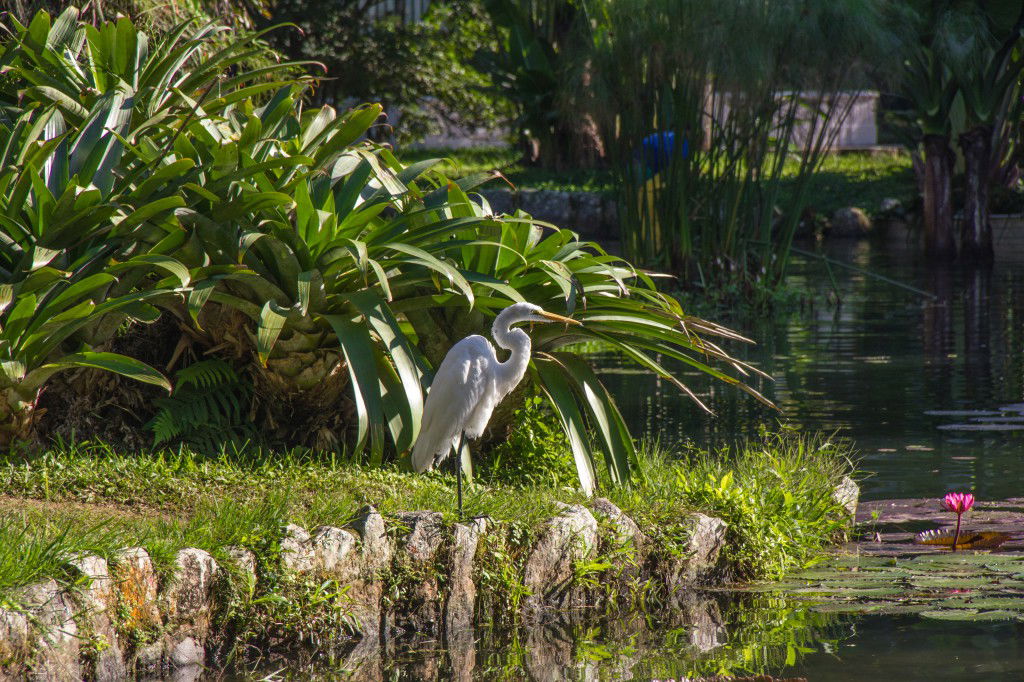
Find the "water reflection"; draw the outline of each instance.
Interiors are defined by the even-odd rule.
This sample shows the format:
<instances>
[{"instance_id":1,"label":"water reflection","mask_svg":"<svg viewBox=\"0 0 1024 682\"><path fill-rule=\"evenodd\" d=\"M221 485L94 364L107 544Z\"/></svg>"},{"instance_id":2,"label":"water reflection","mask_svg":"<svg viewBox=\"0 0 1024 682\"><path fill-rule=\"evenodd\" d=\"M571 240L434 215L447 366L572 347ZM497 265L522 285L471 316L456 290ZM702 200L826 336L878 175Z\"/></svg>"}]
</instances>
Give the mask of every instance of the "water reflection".
<instances>
[{"instance_id":1,"label":"water reflection","mask_svg":"<svg viewBox=\"0 0 1024 682\"><path fill-rule=\"evenodd\" d=\"M907 616L862 616L834 615L791 604L781 597L710 595L700 608L713 604L714 616L688 627L681 622L692 615L677 611L677 617L660 620L655 615L602 618L574 625L559 621L513 632L482 629L456 641L419 640L380 647L361 647L329 655L323 652L274 660L252 671L212 677L246 682L258 680L322 680L341 679L374 682L389 680L530 680L536 682L607 680L724 680L729 676L767 675L776 678L803 678L811 682L982 680L994 682L1024 679L1024 624L1011 622L947 622Z\"/></svg>"},{"instance_id":2,"label":"water reflection","mask_svg":"<svg viewBox=\"0 0 1024 682\"><path fill-rule=\"evenodd\" d=\"M756 432L758 425L786 420L802 428L835 431L854 440L864 457L863 467L875 473L863 486L866 499L933 495L954 488L967 488L984 497L1001 498L1019 494L1018 482L1024 478L1024 439L1010 431L947 432L937 428L951 420L926 413L935 410L992 409L1024 398L1024 296L1024 262L999 262L993 271L928 268L912 253L885 245L860 243L831 247L830 256L934 293L932 300L855 271L832 268L841 306L824 305L833 281L820 262L797 262L793 274L794 283L817 293L815 305L801 312L769 320L731 319L731 325L760 342L758 347L734 350L770 373L776 381L755 384L782 409L778 415L724 386L714 385L696 373L680 368L680 373L718 415L705 418L670 386L652 376L626 368L620 358L606 355L604 379L618 398L627 420L645 434L671 441L689 438L713 447Z\"/></svg>"},{"instance_id":3,"label":"water reflection","mask_svg":"<svg viewBox=\"0 0 1024 682\"><path fill-rule=\"evenodd\" d=\"M824 649L833 650L855 633L851 622L840 617L809 611L782 598L763 595L699 594L690 592L671 606L647 615L634 613L600 617L588 613L569 620L560 618L511 631L484 628L453 641L420 640L328 654L321 651L302 660L294 656L265 663L254 671L233 676L237 680L278 679L347 679L371 682L387 680L532 680L538 682L571 680L699 678L719 674L770 674L783 672L806 654Z\"/></svg>"}]
</instances>

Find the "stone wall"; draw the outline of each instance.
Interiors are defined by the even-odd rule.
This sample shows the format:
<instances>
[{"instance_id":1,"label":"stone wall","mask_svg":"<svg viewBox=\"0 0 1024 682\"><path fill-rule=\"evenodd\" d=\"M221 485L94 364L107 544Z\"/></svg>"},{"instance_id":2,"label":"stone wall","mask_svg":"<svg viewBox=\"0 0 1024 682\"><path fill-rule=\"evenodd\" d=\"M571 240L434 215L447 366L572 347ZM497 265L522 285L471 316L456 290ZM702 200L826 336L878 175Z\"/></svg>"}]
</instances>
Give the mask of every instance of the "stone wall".
<instances>
[{"instance_id":1,"label":"stone wall","mask_svg":"<svg viewBox=\"0 0 1024 682\"><path fill-rule=\"evenodd\" d=\"M538 220L550 223L558 227L574 230L584 237L611 240L619 240L618 207L614 197L593 192L526 189L517 190L491 189L479 192L490 204L493 213L512 213L519 208Z\"/></svg>"},{"instance_id":2,"label":"stone wall","mask_svg":"<svg viewBox=\"0 0 1024 682\"><path fill-rule=\"evenodd\" d=\"M52 680L118 680L137 674L177 671L176 679L188 679L190 669L198 676L220 635L213 626L225 601L216 586L226 568L255 583L258 562L252 551L237 546L228 550L232 566L220 566L208 552L194 548L178 551L172 574L161 581L147 552L141 548L126 548L109 561L94 555L68 557L71 585L49 580L22 589L9 600L19 606L0 609L0 653L3 663L1 679L33 675ZM309 531L293 524L285 527L280 544L280 564L286 571L334 579L346 586L353 634L371 647L410 635L456 640L473 626L477 597L475 564L481 539L501 526L482 518L447 526L438 512L399 512L390 523L372 507L366 507L346 528L322 526ZM580 505L568 506L542 525L522 567L522 581L530 592L522 604L520 618L531 623L574 607L593 606L601 591L575 583L575 564L594 556L600 542L628 543L642 549L644 542L635 524L607 500L599 500L592 510ZM705 533L697 514L691 542L694 555L670 578L681 589L715 570L724 538L724 523L717 521L717 532ZM418 582L405 585L401 604L390 603L383 593L389 571L401 567L402 575L422 576ZM140 640L140 631L151 635Z\"/></svg>"},{"instance_id":3,"label":"stone wall","mask_svg":"<svg viewBox=\"0 0 1024 682\"><path fill-rule=\"evenodd\" d=\"M390 643L419 636L445 642L453 657L472 657L474 625L483 618L530 624L569 622L578 614L595 614L595 606L637 598L668 605L690 628L694 647L718 646L722 626L713 600L698 598L699 586L720 580L724 573L720 560L727 529L725 521L697 513L689 515L688 552L664 555L630 517L603 497L586 505L567 505L537 528L530 545L513 564L525 597L519 600L481 590L480 576L488 557L486 542L508 537L509 525L483 518L448 525L440 512L401 512L387 518L368 505L343 527L322 526L309 530L293 524L283 528L277 552L258 558L248 547L225 547L225 566L201 548L179 550L169 575L159 576L149 555L143 548L126 548L107 560L93 555L67 557L67 581L44 580L8 596L0 613L0 679L111 680L172 673L175 680L197 679L206 667L220 665L223 652L231 649L231 595L259 584L262 569L321 580L335 580L344 593L350 643L348 657L373 661L368 669L377 669ZM601 566L598 559L612 556L614 562L581 579L582 566ZM838 494L855 509L856 493L846 481Z\"/></svg>"}]
</instances>

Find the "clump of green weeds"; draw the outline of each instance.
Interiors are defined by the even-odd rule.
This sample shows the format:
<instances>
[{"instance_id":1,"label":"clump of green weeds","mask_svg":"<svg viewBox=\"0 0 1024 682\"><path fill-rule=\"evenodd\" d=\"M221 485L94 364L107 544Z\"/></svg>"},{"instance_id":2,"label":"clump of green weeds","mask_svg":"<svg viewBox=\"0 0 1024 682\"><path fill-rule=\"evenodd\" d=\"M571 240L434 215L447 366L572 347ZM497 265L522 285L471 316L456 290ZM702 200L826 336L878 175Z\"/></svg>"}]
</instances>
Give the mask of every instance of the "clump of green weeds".
<instances>
[{"instance_id":1,"label":"clump of green weeds","mask_svg":"<svg viewBox=\"0 0 1024 682\"><path fill-rule=\"evenodd\" d=\"M301 574L281 572L270 584L260 581L255 594L248 598L240 598L230 606L230 629L233 634L233 656L248 659L258 658L264 652L309 647L331 650L342 640L355 632L351 613L352 597L348 594L350 587L334 578L316 573Z\"/></svg>"},{"instance_id":2,"label":"clump of green weeds","mask_svg":"<svg viewBox=\"0 0 1024 682\"><path fill-rule=\"evenodd\" d=\"M579 480L567 437L557 417L545 401L538 396L527 397L523 407L515 412L512 421L514 425L507 439L497 445L481 456L477 468L478 477L489 484L521 486L545 486L575 490Z\"/></svg>"},{"instance_id":3,"label":"clump of green weeds","mask_svg":"<svg viewBox=\"0 0 1024 682\"><path fill-rule=\"evenodd\" d=\"M647 448L641 459L646 477L642 487L621 496L622 505L656 533L656 543L669 553L686 556L686 522L679 510L696 510L723 519L728 525L723 553L725 562L737 578L747 579L778 576L791 568L807 564L825 547L845 537L852 524L847 511L834 494L837 485L854 470L851 444L844 439L820 434L805 435L786 428L774 433L763 430L759 437L709 453L688 445L670 453L658 448Z\"/></svg>"},{"instance_id":4,"label":"clump of green weeds","mask_svg":"<svg viewBox=\"0 0 1024 682\"><path fill-rule=\"evenodd\" d=\"M532 547L534 539L533 528L521 522L509 521L496 526L492 524L480 539L474 569L474 580L478 588L478 598L484 606L483 611L490 612L496 623L510 624L518 619L521 604L531 593L523 581L523 569L528 551Z\"/></svg>"}]
</instances>

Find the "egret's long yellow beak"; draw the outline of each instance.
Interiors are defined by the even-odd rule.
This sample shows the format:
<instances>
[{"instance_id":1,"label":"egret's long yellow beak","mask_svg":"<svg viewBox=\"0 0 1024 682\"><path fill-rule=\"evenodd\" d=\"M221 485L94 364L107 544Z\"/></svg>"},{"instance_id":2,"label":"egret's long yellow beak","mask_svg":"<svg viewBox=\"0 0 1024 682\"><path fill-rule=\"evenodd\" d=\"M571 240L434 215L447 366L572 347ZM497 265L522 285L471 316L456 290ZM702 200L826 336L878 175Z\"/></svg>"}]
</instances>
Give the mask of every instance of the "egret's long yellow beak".
<instances>
[{"instance_id":1,"label":"egret's long yellow beak","mask_svg":"<svg viewBox=\"0 0 1024 682\"><path fill-rule=\"evenodd\" d=\"M582 322L574 319L545 311L542 311L536 314L538 314L554 322L558 322L580 326L582 326Z\"/></svg>"}]
</instances>

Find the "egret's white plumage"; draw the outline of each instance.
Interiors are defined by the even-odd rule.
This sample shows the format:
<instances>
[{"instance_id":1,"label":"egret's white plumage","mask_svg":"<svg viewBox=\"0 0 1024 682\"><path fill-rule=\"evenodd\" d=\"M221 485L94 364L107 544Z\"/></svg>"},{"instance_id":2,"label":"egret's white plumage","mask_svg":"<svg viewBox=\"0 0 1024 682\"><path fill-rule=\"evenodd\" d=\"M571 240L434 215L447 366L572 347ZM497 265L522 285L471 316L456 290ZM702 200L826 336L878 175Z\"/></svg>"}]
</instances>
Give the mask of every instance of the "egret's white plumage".
<instances>
[{"instance_id":1,"label":"egret's white plumage","mask_svg":"<svg viewBox=\"0 0 1024 682\"><path fill-rule=\"evenodd\" d=\"M492 327L492 335L499 346L511 352L507 361L499 362L493 344L481 335L473 335L460 341L452 347L437 370L426 399L420 433L413 448L412 465L417 473L428 470L448 456L458 446L461 435L474 440L482 434L496 405L517 386L525 374L530 359L531 345L529 336L522 330L511 326L520 322L562 322L576 324L580 322L543 311L540 307L529 303L517 303L503 310L496 318Z\"/></svg>"}]
</instances>

